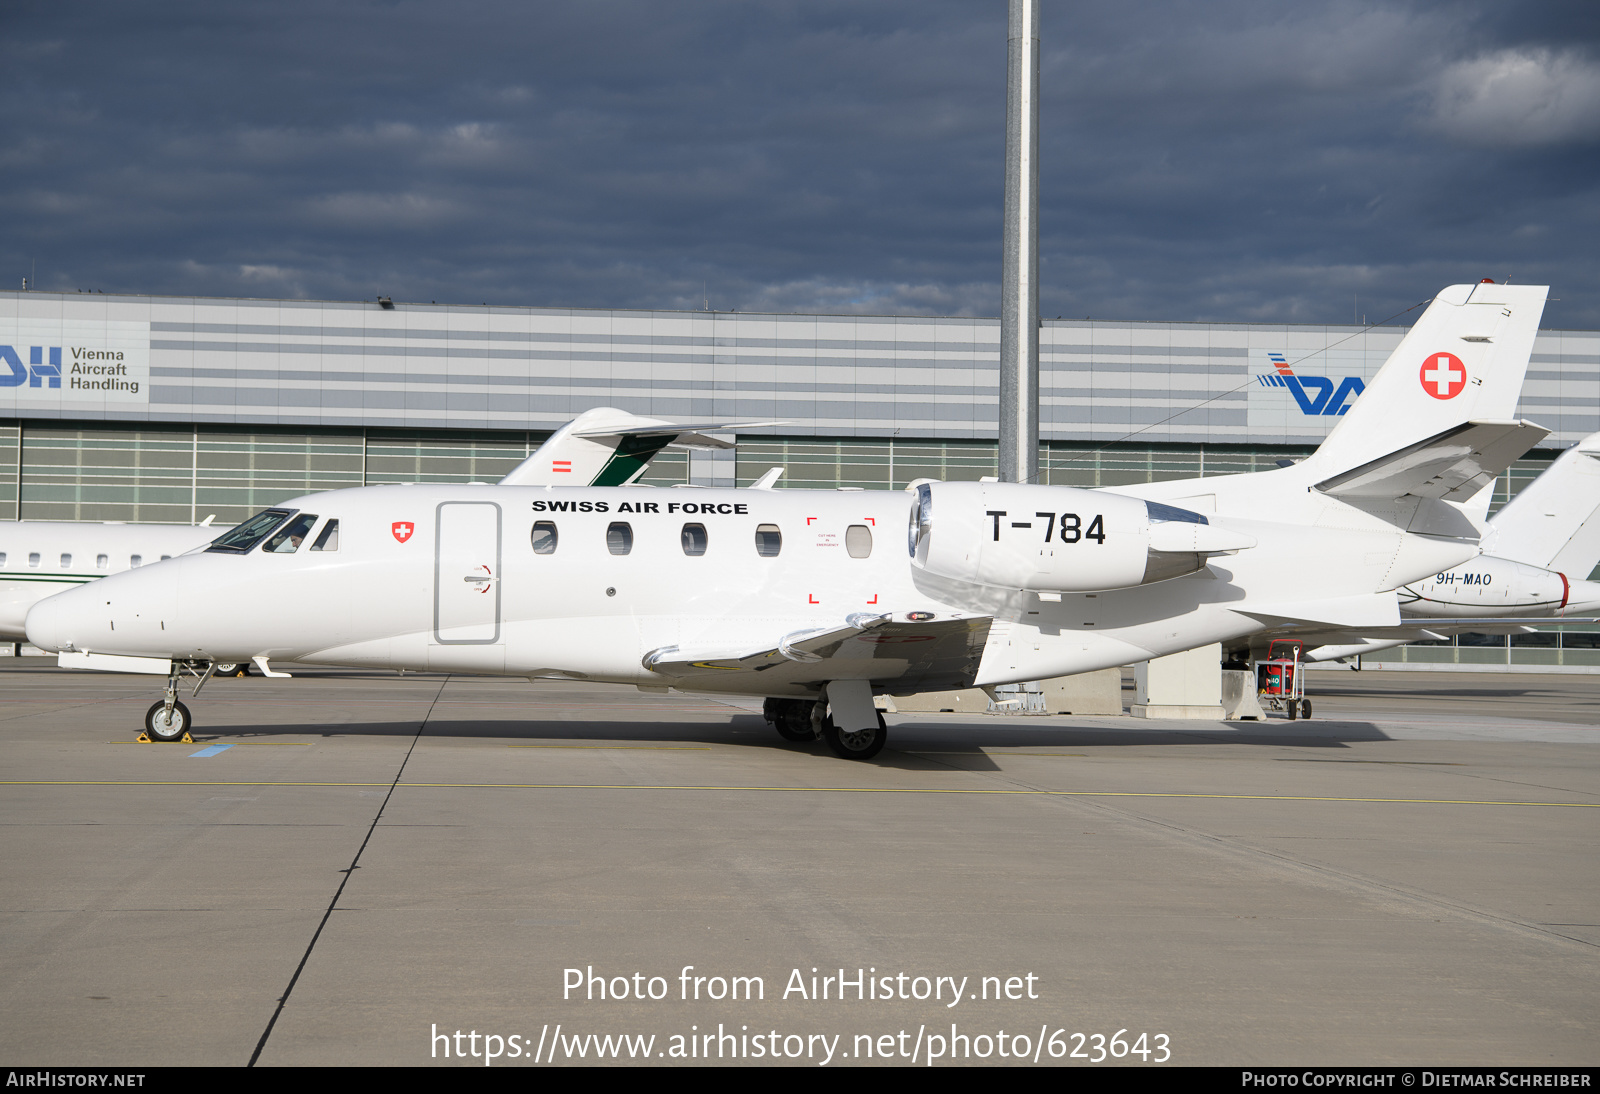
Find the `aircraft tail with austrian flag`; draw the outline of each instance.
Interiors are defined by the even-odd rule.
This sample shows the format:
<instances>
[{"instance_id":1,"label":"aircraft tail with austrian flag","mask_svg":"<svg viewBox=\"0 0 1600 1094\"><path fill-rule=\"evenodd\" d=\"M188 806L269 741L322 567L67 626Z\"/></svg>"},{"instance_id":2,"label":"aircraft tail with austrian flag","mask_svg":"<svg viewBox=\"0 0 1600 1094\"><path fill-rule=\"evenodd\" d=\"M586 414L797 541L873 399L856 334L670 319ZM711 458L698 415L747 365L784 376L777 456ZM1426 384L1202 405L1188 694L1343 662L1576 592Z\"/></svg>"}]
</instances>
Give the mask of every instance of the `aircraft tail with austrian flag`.
<instances>
[{"instance_id":1,"label":"aircraft tail with austrian flag","mask_svg":"<svg viewBox=\"0 0 1600 1094\"><path fill-rule=\"evenodd\" d=\"M1306 462L1324 477L1324 487L1344 485L1340 493L1359 493L1363 468L1370 480L1374 454L1389 453L1390 471L1395 460L1416 462L1422 453L1446 445L1512 445L1531 436L1531 424L1513 421L1549 287L1486 283L1450 286L1438 294L1355 403ZM1466 430L1470 422L1481 428Z\"/></svg>"},{"instance_id":2,"label":"aircraft tail with austrian flag","mask_svg":"<svg viewBox=\"0 0 1600 1094\"><path fill-rule=\"evenodd\" d=\"M624 486L640 479L656 455L666 448L730 449L734 442L705 434L785 424L781 422L710 422L681 424L632 414L615 408L599 407L588 410L553 433L542 446L502 479L498 485L539 486Z\"/></svg>"}]
</instances>

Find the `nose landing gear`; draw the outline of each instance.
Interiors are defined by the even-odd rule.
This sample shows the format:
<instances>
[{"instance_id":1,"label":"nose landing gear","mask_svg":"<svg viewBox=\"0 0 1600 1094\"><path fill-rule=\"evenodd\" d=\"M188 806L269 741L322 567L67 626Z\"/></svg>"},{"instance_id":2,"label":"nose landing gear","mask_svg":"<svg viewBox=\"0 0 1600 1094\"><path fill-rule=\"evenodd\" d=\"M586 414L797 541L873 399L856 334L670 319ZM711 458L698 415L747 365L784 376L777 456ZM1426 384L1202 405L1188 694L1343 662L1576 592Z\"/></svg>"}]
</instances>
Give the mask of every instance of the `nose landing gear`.
<instances>
[{"instance_id":1,"label":"nose landing gear","mask_svg":"<svg viewBox=\"0 0 1600 1094\"><path fill-rule=\"evenodd\" d=\"M186 671L198 678L191 697L195 696L216 671L216 663L206 662L203 673L194 662L173 661L168 677L164 698L151 706L144 717L144 730L137 739L141 743L161 742L166 743L194 743L189 732L192 725L192 717L187 707L177 699L177 689L181 674Z\"/></svg>"}]
</instances>

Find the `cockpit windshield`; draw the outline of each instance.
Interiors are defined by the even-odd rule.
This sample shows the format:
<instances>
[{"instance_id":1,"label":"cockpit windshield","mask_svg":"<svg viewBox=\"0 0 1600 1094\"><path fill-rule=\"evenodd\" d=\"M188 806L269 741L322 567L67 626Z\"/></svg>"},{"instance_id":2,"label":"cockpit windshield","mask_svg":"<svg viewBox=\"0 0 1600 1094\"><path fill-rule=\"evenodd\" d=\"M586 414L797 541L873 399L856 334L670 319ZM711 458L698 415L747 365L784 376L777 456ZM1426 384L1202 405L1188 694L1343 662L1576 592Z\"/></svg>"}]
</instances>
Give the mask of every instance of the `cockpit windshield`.
<instances>
[{"instance_id":1,"label":"cockpit windshield","mask_svg":"<svg viewBox=\"0 0 1600 1094\"><path fill-rule=\"evenodd\" d=\"M241 554L248 552L294 514L295 510L274 508L262 511L214 540L206 550L218 552Z\"/></svg>"}]
</instances>

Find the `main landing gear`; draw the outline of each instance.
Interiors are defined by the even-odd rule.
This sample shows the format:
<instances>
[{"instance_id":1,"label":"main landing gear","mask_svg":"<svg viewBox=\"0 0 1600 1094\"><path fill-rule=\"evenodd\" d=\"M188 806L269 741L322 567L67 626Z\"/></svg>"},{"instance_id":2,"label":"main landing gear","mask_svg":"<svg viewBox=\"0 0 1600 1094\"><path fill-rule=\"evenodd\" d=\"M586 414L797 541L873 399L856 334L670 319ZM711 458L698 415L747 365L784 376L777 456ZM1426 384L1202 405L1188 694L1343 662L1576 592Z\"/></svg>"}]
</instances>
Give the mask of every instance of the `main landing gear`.
<instances>
[{"instance_id":1,"label":"main landing gear","mask_svg":"<svg viewBox=\"0 0 1600 1094\"><path fill-rule=\"evenodd\" d=\"M204 663L203 671L195 662L174 661L168 677L164 698L151 706L145 715L143 732L138 739L142 743L158 742L171 743L193 743L189 731L192 726L192 717L187 707L176 698L180 678L185 671L198 679L191 696L195 696L216 671L218 666L210 662Z\"/></svg>"},{"instance_id":2,"label":"main landing gear","mask_svg":"<svg viewBox=\"0 0 1600 1094\"><path fill-rule=\"evenodd\" d=\"M870 760L885 747L887 739L886 723L881 712L876 713L877 727L856 731L841 731L835 725L831 715L819 712L817 703L810 700L767 698L763 707L764 717L785 740L801 744L821 738L839 758L854 760Z\"/></svg>"}]
</instances>

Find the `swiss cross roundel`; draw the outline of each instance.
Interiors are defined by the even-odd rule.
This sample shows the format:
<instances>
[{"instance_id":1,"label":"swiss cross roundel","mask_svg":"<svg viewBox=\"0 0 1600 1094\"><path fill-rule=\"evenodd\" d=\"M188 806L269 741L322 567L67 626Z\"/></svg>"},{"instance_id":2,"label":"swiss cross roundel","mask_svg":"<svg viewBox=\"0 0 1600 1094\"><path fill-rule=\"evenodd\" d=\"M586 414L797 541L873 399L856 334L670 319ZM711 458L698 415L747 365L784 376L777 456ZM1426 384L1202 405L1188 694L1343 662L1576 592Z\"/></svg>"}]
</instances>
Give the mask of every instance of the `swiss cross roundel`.
<instances>
[{"instance_id":1,"label":"swiss cross roundel","mask_svg":"<svg viewBox=\"0 0 1600 1094\"><path fill-rule=\"evenodd\" d=\"M1437 399L1447 400L1456 396L1466 386L1467 371L1462 361L1452 353L1430 353L1423 363L1420 373L1420 379L1424 392Z\"/></svg>"}]
</instances>

